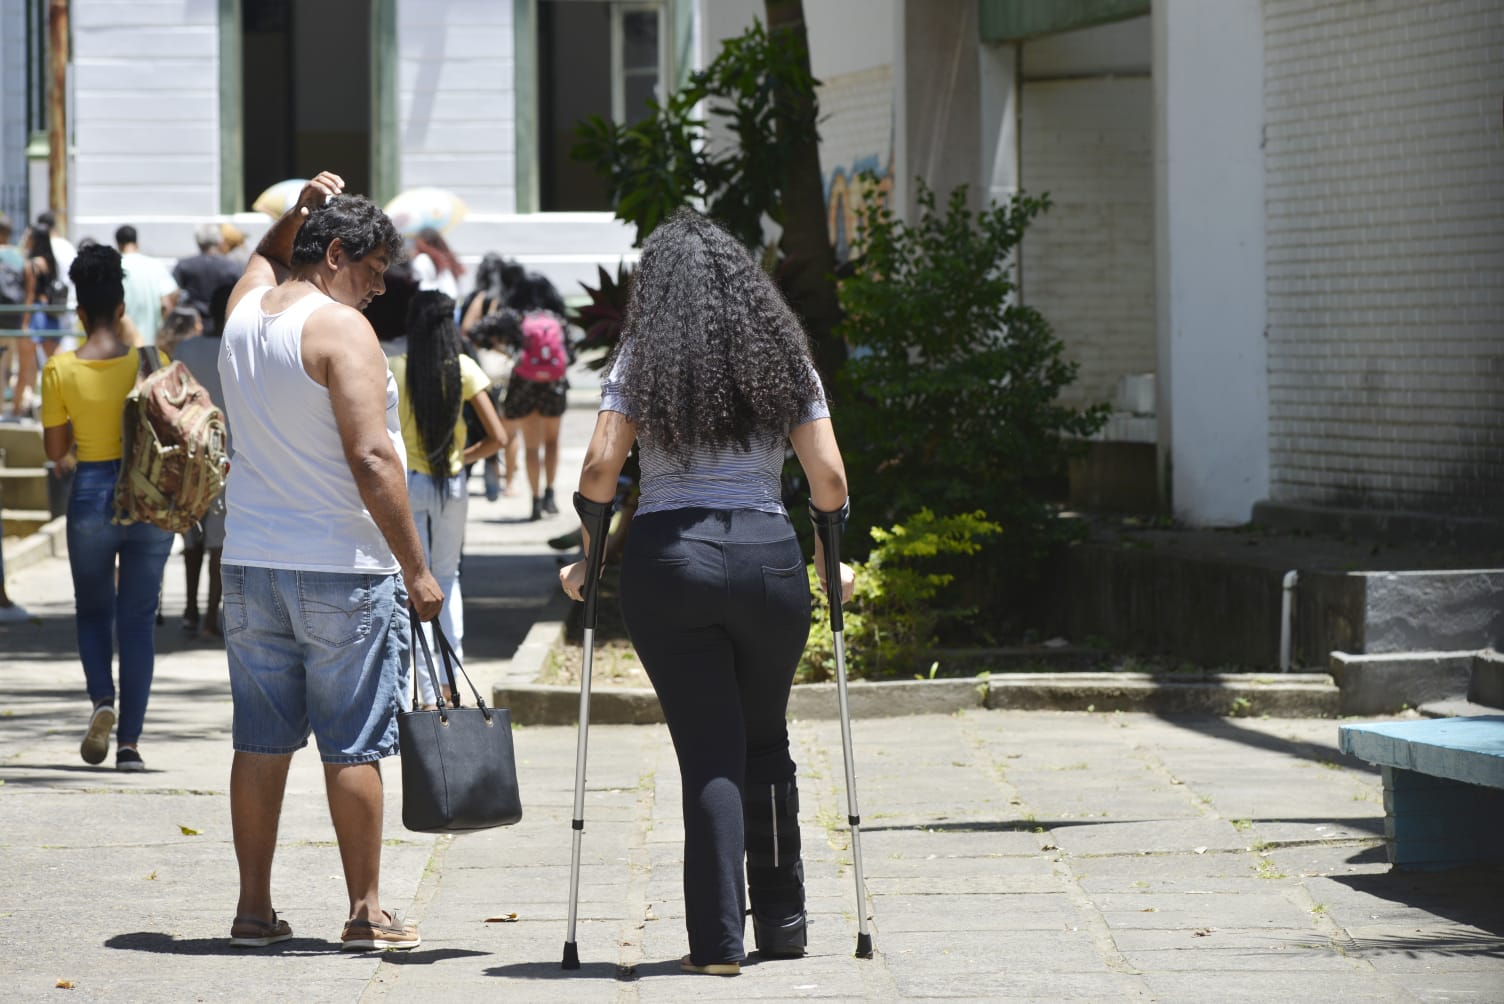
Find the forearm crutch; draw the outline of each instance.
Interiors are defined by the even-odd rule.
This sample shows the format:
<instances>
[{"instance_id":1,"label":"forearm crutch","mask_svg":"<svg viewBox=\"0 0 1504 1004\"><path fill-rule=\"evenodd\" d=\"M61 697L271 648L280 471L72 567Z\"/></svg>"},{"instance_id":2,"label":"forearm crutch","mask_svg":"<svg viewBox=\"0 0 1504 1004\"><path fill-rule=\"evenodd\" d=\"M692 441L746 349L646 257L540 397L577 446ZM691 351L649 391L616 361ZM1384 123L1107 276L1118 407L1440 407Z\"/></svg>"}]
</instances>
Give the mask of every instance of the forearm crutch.
<instances>
[{"instance_id":1,"label":"forearm crutch","mask_svg":"<svg viewBox=\"0 0 1504 1004\"><path fill-rule=\"evenodd\" d=\"M562 966L566 970L578 969L580 965L576 937L579 883L584 822L585 773L586 766L591 682L599 580L604 554L612 504L592 501L576 492L572 498L588 540L585 581L582 589L583 607L583 659L578 717L576 766L572 825L573 829L569 894L568 924Z\"/></svg>"},{"instance_id":2,"label":"forearm crutch","mask_svg":"<svg viewBox=\"0 0 1504 1004\"><path fill-rule=\"evenodd\" d=\"M840 542L845 519L845 509L828 512L816 509L811 503L810 516L823 547L826 574L825 578L836 665L837 691L843 748L850 832L855 876L859 933L855 953L856 957L870 959L873 955L873 942L869 931L860 839L860 825L847 688L846 665L843 628L840 563Z\"/></svg>"}]
</instances>

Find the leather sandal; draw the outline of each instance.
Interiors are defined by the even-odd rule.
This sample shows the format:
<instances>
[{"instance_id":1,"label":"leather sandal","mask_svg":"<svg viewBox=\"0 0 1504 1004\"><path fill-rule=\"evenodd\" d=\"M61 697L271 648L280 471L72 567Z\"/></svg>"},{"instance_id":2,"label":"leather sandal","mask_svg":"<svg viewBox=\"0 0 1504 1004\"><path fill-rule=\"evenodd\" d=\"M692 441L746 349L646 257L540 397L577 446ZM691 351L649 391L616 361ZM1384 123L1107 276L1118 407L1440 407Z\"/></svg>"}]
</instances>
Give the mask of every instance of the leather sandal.
<instances>
[{"instance_id":1,"label":"leather sandal","mask_svg":"<svg viewBox=\"0 0 1504 1004\"><path fill-rule=\"evenodd\" d=\"M274 910L272 921L268 922L256 917L236 916L233 921L230 936L230 945L234 947L264 947L293 938L293 933L288 923L277 916Z\"/></svg>"}]
</instances>

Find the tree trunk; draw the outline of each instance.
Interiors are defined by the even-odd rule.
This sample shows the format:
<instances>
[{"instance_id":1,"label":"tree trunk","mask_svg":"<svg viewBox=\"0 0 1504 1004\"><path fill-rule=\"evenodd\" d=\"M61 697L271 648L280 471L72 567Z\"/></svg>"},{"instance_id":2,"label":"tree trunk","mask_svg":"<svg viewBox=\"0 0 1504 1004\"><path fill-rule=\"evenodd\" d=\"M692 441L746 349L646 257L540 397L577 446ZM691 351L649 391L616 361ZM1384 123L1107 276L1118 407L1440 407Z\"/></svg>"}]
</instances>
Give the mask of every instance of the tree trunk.
<instances>
[{"instance_id":1,"label":"tree trunk","mask_svg":"<svg viewBox=\"0 0 1504 1004\"><path fill-rule=\"evenodd\" d=\"M832 333L841 316L834 279L835 262L827 225L827 214L819 156L815 95L784 93L779 96L774 111L779 143L787 150L781 187L782 196L781 246L790 270L784 285L792 307L801 315L812 343L815 360L828 389L847 356L844 343ZM802 0L765 0L769 36L782 36L796 47L806 75L809 71L808 41Z\"/></svg>"}]
</instances>

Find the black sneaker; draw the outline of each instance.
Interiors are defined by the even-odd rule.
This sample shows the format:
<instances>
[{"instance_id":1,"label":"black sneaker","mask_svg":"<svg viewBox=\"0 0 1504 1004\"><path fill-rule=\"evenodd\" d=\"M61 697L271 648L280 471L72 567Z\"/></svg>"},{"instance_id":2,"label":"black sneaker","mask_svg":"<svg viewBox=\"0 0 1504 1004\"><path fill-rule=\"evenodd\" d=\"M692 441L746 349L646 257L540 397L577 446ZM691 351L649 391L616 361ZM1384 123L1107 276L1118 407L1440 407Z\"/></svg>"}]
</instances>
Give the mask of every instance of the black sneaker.
<instances>
[{"instance_id":1,"label":"black sneaker","mask_svg":"<svg viewBox=\"0 0 1504 1004\"><path fill-rule=\"evenodd\" d=\"M136 749L128 747L119 747L117 751L116 764L117 770L127 772L141 772L147 770L142 757Z\"/></svg>"},{"instance_id":2,"label":"black sneaker","mask_svg":"<svg viewBox=\"0 0 1504 1004\"><path fill-rule=\"evenodd\" d=\"M536 521L541 520L543 515L542 498L535 497L533 500L530 521Z\"/></svg>"},{"instance_id":3,"label":"black sneaker","mask_svg":"<svg viewBox=\"0 0 1504 1004\"><path fill-rule=\"evenodd\" d=\"M558 514L559 510L555 501L554 492L552 488L546 488L541 504L542 511L547 514L554 515Z\"/></svg>"}]
</instances>

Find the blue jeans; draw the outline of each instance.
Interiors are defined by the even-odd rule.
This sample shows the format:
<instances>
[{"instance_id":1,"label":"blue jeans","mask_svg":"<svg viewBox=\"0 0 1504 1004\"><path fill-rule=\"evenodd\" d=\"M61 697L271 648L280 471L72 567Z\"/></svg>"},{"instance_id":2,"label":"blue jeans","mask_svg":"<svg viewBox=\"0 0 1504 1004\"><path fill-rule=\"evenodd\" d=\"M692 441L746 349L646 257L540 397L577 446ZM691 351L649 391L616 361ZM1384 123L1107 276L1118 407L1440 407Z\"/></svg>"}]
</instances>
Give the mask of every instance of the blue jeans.
<instances>
[{"instance_id":1,"label":"blue jeans","mask_svg":"<svg viewBox=\"0 0 1504 1004\"><path fill-rule=\"evenodd\" d=\"M163 572L173 541L172 533L142 522L120 527L111 522L114 488L121 461L79 462L75 473L67 509L67 542L75 596L77 641L89 695L95 704L116 699L116 689L112 671L116 640L119 648L119 697L118 744L133 745L140 739L154 670L154 629Z\"/></svg>"},{"instance_id":2,"label":"blue jeans","mask_svg":"<svg viewBox=\"0 0 1504 1004\"><path fill-rule=\"evenodd\" d=\"M438 619L441 628L453 645L456 655L463 659L463 637L464 629L463 600L460 583L460 564L468 505L465 474L456 475L437 484L429 475L408 471L408 489L411 509L431 572L442 589L444 602ZM419 671L417 677L422 703L435 703L432 682L425 671ZM431 651L436 653L430 625L425 622L422 627Z\"/></svg>"},{"instance_id":3,"label":"blue jeans","mask_svg":"<svg viewBox=\"0 0 1504 1004\"><path fill-rule=\"evenodd\" d=\"M322 572L224 564L222 568L224 622L233 706L233 748L239 752L286 756L304 746L311 731L325 764L368 763L398 753L397 710L406 685L410 648L407 593L400 575Z\"/></svg>"}]
</instances>

